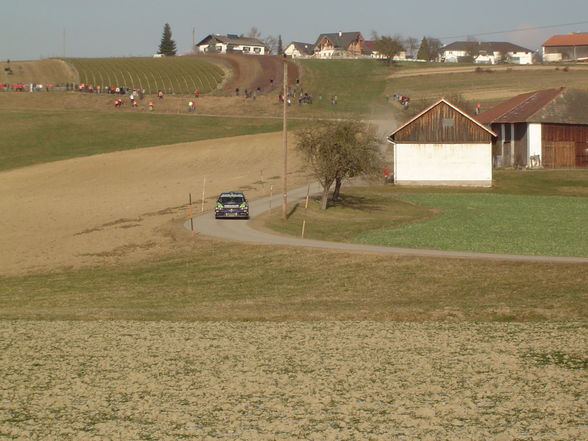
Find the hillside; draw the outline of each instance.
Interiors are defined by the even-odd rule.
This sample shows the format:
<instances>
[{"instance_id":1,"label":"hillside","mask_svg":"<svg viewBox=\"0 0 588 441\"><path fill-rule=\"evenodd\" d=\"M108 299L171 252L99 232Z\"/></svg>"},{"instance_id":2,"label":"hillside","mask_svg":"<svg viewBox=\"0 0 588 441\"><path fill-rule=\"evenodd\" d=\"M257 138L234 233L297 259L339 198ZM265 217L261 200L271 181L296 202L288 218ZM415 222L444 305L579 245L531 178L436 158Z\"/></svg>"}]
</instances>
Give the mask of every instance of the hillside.
<instances>
[{"instance_id":1,"label":"hillside","mask_svg":"<svg viewBox=\"0 0 588 441\"><path fill-rule=\"evenodd\" d=\"M21 83L63 84L73 82L77 82L78 76L76 70L62 60L56 59L43 59L45 60L25 61L4 61L0 62L0 68L4 75L0 79L0 83L6 83L10 84ZM13 72L8 75L7 72Z\"/></svg>"}]
</instances>

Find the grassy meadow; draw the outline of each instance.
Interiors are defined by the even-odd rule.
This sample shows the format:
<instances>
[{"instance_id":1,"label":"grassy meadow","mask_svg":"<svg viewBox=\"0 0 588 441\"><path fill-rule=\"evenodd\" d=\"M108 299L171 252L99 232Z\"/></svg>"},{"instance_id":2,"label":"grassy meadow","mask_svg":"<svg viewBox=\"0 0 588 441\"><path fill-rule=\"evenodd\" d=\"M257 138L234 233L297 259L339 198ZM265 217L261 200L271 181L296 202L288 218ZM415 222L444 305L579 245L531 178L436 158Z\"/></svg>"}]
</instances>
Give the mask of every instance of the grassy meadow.
<instances>
[{"instance_id":1,"label":"grassy meadow","mask_svg":"<svg viewBox=\"0 0 588 441\"><path fill-rule=\"evenodd\" d=\"M319 199L313 199L307 211L299 203L288 222L265 214L264 221L269 228L288 234L300 235L302 222L306 220L305 237L314 239L356 242L391 246L496 253L588 257L588 241L580 239L585 235L583 226L588 216L588 172L584 170L574 171L554 171L550 170L524 171L503 170L495 172L495 186L491 189L443 188L433 189L390 186L359 187L343 190L343 199L325 212L321 211Z\"/></svg>"},{"instance_id":2,"label":"grassy meadow","mask_svg":"<svg viewBox=\"0 0 588 441\"><path fill-rule=\"evenodd\" d=\"M366 115L385 111L384 102L385 81L389 70L384 63L372 60L299 60L301 67L301 84L304 90L309 92L313 97L313 105L309 107L303 107L300 111L314 112L318 111L331 114L352 113ZM333 105L330 100L336 95L338 104Z\"/></svg>"},{"instance_id":3,"label":"grassy meadow","mask_svg":"<svg viewBox=\"0 0 588 441\"><path fill-rule=\"evenodd\" d=\"M74 270L0 278L0 319L55 320L230 321L300 321L347 320L405 321L470 321L483 322L506 321L584 320L588 317L586 265L487 261L384 256L376 254L335 252L267 246L257 246L205 240L197 236L185 244L178 243L176 254L134 264L110 265Z\"/></svg>"},{"instance_id":4,"label":"grassy meadow","mask_svg":"<svg viewBox=\"0 0 588 441\"><path fill-rule=\"evenodd\" d=\"M0 111L0 170L13 169L30 165L116 151L233 136L271 132L280 130L281 124L280 120L236 118L224 119L217 117L118 112L72 111L67 110L43 111L22 110L24 111Z\"/></svg>"}]
</instances>

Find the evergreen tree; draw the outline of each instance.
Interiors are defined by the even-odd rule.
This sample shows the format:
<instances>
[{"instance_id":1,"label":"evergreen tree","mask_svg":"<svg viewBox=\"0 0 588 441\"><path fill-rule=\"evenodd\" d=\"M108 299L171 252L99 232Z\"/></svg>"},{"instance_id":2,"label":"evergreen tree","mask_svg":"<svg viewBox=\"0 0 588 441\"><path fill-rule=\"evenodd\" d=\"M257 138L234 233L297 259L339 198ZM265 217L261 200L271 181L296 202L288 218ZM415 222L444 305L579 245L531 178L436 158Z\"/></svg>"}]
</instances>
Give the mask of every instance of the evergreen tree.
<instances>
[{"instance_id":1,"label":"evergreen tree","mask_svg":"<svg viewBox=\"0 0 588 441\"><path fill-rule=\"evenodd\" d=\"M281 36L280 34L278 38L277 49L277 55L283 55L283 46Z\"/></svg>"},{"instance_id":2,"label":"evergreen tree","mask_svg":"<svg viewBox=\"0 0 588 441\"><path fill-rule=\"evenodd\" d=\"M429 60L429 46L428 41L426 37L423 37L422 41L417 54L417 59L422 60Z\"/></svg>"},{"instance_id":3,"label":"evergreen tree","mask_svg":"<svg viewBox=\"0 0 588 441\"><path fill-rule=\"evenodd\" d=\"M170 25L167 22L164 26L163 33L160 44L159 49L159 53L168 56L176 56L176 46L175 42L172 38L172 34Z\"/></svg>"}]
</instances>

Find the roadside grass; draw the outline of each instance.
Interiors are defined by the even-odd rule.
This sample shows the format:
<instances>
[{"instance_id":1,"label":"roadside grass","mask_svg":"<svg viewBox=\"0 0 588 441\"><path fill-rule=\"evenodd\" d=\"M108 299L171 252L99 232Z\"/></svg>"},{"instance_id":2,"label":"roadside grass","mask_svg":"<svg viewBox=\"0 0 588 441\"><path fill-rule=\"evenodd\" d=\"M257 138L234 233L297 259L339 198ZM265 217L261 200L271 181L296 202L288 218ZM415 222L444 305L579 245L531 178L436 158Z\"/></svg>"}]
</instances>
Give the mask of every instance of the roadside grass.
<instances>
[{"instance_id":1,"label":"roadside grass","mask_svg":"<svg viewBox=\"0 0 588 441\"><path fill-rule=\"evenodd\" d=\"M588 241L584 230L588 213L588 170L535 171L524 171L502 170L495 173L495 187L491 189L400 187L388 186L344 188L342 201L321 212L318 199L313 199L307 211L299 202L286 222L275 215L267 214L256 221L270 229L284 234L301 235L301 226L305 220L305 237L313 239L355 242L411 248L423 248L498 253L588 257Z\"/></svg>"},{"instance_id":2,"label":"roadside grass","mask_svg":"<svg viewBox=\"0 0 588 441\"><path fill-rule=\"evenodd\" d=\"M338 320L416 321L444 320L457 321L515 321L586 320L588 313L586 265L419 258L347 253L267 246L261 247L194 238L190 247L185 247L174 256L134 265L97 267L73 271L0 278L0 319L79 320L261 321Z\"/></svg>"},{"instance_id":3,"label":"roadside grass","mask_svg":"<svg viewBox=\"0 0 588 441\"><path fill-rule=\"evenodd\" d=\"M154 146L233 136L271 132L281 130L281 121L273 119L221 118L214 117L116 112L74 111L56 111L0 111L0 170L7 170L37 164L102 153ZM297 122L292 122L292 126L296 127Z\"/></svg>"}]
</instances>

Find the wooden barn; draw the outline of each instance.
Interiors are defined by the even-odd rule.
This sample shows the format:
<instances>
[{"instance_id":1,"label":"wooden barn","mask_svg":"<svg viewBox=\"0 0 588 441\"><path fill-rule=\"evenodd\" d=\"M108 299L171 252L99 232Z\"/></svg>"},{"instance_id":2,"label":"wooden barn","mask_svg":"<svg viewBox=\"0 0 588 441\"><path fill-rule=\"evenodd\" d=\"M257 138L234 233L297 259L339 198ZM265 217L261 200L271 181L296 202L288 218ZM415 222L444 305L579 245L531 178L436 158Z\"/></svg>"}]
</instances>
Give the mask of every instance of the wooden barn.
<instances>
[{"instance_id":1,"label":"wooden barn","mask_svg":"<svg viewBox=\"0 0 588 441\"><path fill-rule=\"evenodd\" d=\"M394 145L394 180L396 184L413 185L492 186L492 141L496 134L481 124L472 117L444 99L442 99L388 135L388 140Z\"/></svg>"},{"instance_id":2,"label":"wooden barn","mask_svg":"<svg viewBox=\"0 0 588 441\"><path fill-rule=\"evenodd\" d=\"M495 167L588 168L588 91L562 88L538 91L519 95L477 116L477 120L490 128L498 134L493 146L493 162Z\"/></svg>"}]
</instances>

